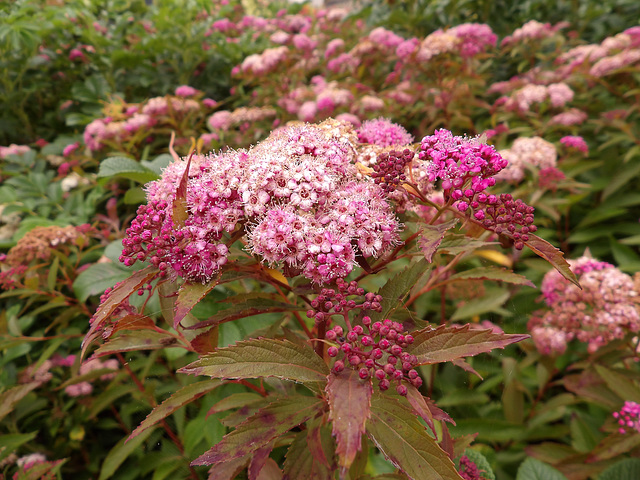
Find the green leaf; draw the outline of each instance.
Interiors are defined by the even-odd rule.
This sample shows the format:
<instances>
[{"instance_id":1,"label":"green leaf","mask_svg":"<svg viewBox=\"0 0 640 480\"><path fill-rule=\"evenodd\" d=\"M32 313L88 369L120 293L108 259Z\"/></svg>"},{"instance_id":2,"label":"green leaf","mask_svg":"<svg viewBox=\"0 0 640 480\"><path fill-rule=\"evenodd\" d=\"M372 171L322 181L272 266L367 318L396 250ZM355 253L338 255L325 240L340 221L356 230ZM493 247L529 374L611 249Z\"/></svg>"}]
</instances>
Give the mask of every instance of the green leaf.
<instances>
[{"instance_id":1,"label":"green leaf","mask_svg":"<svg viewBox=\"0 0 640 480\"><path fill-rule=\"evenodd\" d=\"M596 364L595 368L598 374L611 390L622 399L640 403L640 388L632 380L632 379L623 374Z\"/></svg>"},{"instance_id":2,"label":"green leaf","mask_svg":"<svg viewBox=\"0 0 640 480\"><path fill-rule=\"evenodd\" d=\"M408 408L396 400L382 395L374 395L371 406L371 417L366 426L367 434L391 463L413 480L462 480L454 464L444 451L440 448L432 437L428 435L424 427Z\"/></svg>"},{"instance_id":3,"label":"green leaf","mask_svg":"<svg viewBox=\"0 0 640 480\"><path fill-rule=\"evenodd\" d=\"M516 480L567 480L567 478L558 470L534 458L527 458L520 466L518 470Z\"/></svg>"},{"instance_id":4,"label":"green leaf","mask_svg":"<svg viewBox=\"0 0 640 480\"><path fill-rule=\"evenodd\" d=\"M455 227L458 222L457 218L450 221L436 225L426 225L422 228L417 242L425 257L428 262L431 263L433 256L443 239L447 231Z\"/></svg>"},{"instance_id":5,"label":"green leaf","mask_svg":"<svg viewBox=\"0 0 640 480\"><path fill-rule=\"evenodd\" d=\"M193 308L200 301L217 285L217 279L214 279L206 284L194 283L185 283L180 287L175 304L175 312L173 320L173 327L177 329L177 327L180 323Z\"/></svg>"},{"instance_id":6,"label":"green leaf","mask_svg":"<svg viewBox=\"0 0 640 480\"><path fill-rule=\"evenodd\" d=\"M375 312L370 316L374 321L389 318L398 307L402 305L402 301L419 280L431 267L424 258L417 262L413 263L387 281L386 283L377 293L383 297L381 304L383 310L379 313Z\"/></svg>"},{"instance_id":7,"label":"green leaf","mask_svg":"<svg viewBox=\"0 0 640 480\"><path fill-rule=\"evenodd\" d=\"M568 264L564 258L564 253L543 239L533 234L529 234L529 240L525 244L535 253L549 262L564 277L571 282L580 287L579 283L575 275L571 270Z\"/></svg>"},{"instance_id":8,"label":"green leaf","mask_svg":"<svg viewBox=\"0 0 640 480\"><path fill-rule=\"evenodd\" d=\"M39 381L25 384L12 387L0 394L0 421L13 410L13 406L33 390L41 385Z\"/></svg>"},{"instance_id":9,"label":"green leaf","mask_svg":"<svg viewBox=\"0 0 640 480\"><path fill-rule=\"evenodd\" d=\"M607 185L602 192L602 200L606 200L610 196L631 180L637 177L640 172L640 162L633 164L627 164L620 167L615 174L609 181Z\"/></svg>"},{"instance_id":10,"label":"green leaf","mask_svg":"<svg viewBox=\"0 0 640 480\"><path fill-rule=\"evenodd\" d=\"M484 455L478 451L470 448L467 448L464 453L478 468L481 474L482 479L487 480L495 480L495 475L488 461Z\"/></svg>"},{"instance_id":11,"label":"green leaf","mask_svg":"<svg viewBox=\"0 0 640 480\"><path fill-rule=\"evenodd\" d=\"M232 432L228 434L210 450L193 461L191 465L215 465L228 462L249 455L268 444L283 434L305 422L316 415L324 405L323 400L313 397L308 397L297 395L277 400L259 411L239 426Z\"/></svg>"},{"instance_id":12,"label":"green leaf","mask_svg":"<svg viewBox=\"0 0 640 480\"><path fill-rule=\"evenodd\" d=\"M32 440L37 436L38 432L34 432L23 434L12 434L0 435L0 461L4 460L7 457L12 453L16 451L18 447Z\"/></svg>"},{"instance_id":13,"label":"green leaf","mask_svg":"<svg viewBox=\"0 0 640 480\"><path fill-rule=\"evenodd\" d=\"M497 245L497 242L488 242L471 238L464 235L450 234L447 238L443 240L440 246L440 252L455 255L465 252L470 252L476 249L494 245Z\"/></svg>"},{"instance_id":14,"label":"green leaf","mask_svg":"<svg viewBox=\"0 0 640 480\"><path fill-rule=\"evenodd\" d=\"M441 363L490 351L496 348L502 348L530 337L529 335L511 334L496 334L490 329L486 330L472 329L467 325L460 327L454 326L448 327L444 325L435 329L428 327L415 334L413 344L407 347L406 351L416 356L419 365Z\"/></svg>"},{"instance_id":15,"label":"green leaf","mask_svg":"<svg viewBox=\"0 0 640 480\"><path fill-rule=\"evenodd\" d=\"M112 263L98 263L90 266L79 274L73 284L73 289L77 299L81 302L85 302L87 298L93 295L101 295L108 288L112 287L117 283L126 279L131 273Z\"/></svg>"},{"instance_id":16,"label":"green leaf","mask_svg":"<svg viewBox=\"0 0 640 480\"><path fill-rule=\"evenodd\" d=\"M636 458L625 458L607 468L598 476L598 480L636 480L640 478L640 459Z\"/></svg>"},{"instance_id":17,"label":"green leaf","mask_svg":"<svg viewBox=\"0 0 640 480\"><path fill-rule=\"evenodd\" d=\"M105 178L122 177L136 182L145 184L158 179L158 174L152 170L143 166L138 162L132 159L124 157L110 157L101 162L99 170L97 174L98 178Z\"/></svg>"},{"instance_id":18,"label":"green leaf","mask_svg":"<svg viewBox=\"0 0 640 480\"><path fill-rule=\"evenodd\" d=\"M185 386L165 400L153 410L131 434L126 441L128 442L170 415L177 410L201 397L207 393L222 385L222 382L217 380L207 380Z\"/></svg>"},{"instance_id":19,"label":"green leaf","mask_svg":"<svg viewBox=\"0 0 640 480\"><path fill-rule=\"evenodd\" d=\"M326 390L330 413L329 417L332 423L332 432L336 439L337 446L336 451L339 457L339 463L343 476L353 462L358 452L361 448L361 438L365 431L365 425L370 415L370 407L373 388L370 380L362 381L357 371L352 369L348 369L338 374L329 374Z\"/></svg>"},{"instance_id":20,"label":"green leaf","mask_svg":"<svg viewBox=\"0 0 640 480\"><path fill-rule=\"evenodd\" d=\"M110 318L113 313L121 304L125 300L132 294L158 274L159 270L153 266L148 266L134 273L127 279L116 285L110 293L106 301L99 306L91 321L91 326L82 343L82 351L81 356L84 356L89 345L100 336L100 332L104 322Z\"/></svg>"},{"instance_id":21,"label":"green leaf","mask_svg":"<svg viewBox=\"0 0 640 480\"><path fill-rule=\"evenodd\" d=\"M120 440L108 453L102 465L98 480L106 480L113 477L113 475L131 453L139 449L153 431L153 429L150 429L128 442L124 439Z\"/></svg>"},{"instance_id":22,"label":"green leaf","mask_svg":"<svg viewBox=\"0 0 640 480\"><path fill-rule=\"evenodd\" d=\"M216 378L245 378L274 377L306 384L326 381L326 377L330 372L324 361L308 346L301 346L287 340L281 340L262 338L239 342L235 345L217 350L211 354L203 356L198 360L180 369L179 372L196 375L206 375Z\"/></svg>"},{"instance_id":23,"label":"green leaf","mask_svg":"<svg viewBox=\"0 0 640 480\"><path fill-rule=\"evenodd\" d=\"M469 269L463 272L457 273L451 276L445 283L470 279L481 280L494 280L519 285L527 285L536 288L534 284L527 278L512 271L504 268L492 266Z\"/></svg>"},{"instance_id":24,"label":"green leaf","mask_svg":"<svg viewBox=\"0 0 640 480\"><path fill-rule=\"evenodd\" d=\"M614 433L605 438L593 449L588 458L587 462L591 463L618 457L640 446L640 435L636 434L626 434Z\"/></svg>"},{"instance_id":25,"label":"green leaf","mask_svg":"<svg viewBox=\"0 0 640 480\"><path fill-rule=\"evenodd\" d=\"M499 312L506 301L511 297L511 293L505 289L493 287L494 288L487 288L484 295L481 297L469 300L459 307L456 310L451 317L451 321L456 321L484 314L490 312Z\"/></svg>"}]
</instances>

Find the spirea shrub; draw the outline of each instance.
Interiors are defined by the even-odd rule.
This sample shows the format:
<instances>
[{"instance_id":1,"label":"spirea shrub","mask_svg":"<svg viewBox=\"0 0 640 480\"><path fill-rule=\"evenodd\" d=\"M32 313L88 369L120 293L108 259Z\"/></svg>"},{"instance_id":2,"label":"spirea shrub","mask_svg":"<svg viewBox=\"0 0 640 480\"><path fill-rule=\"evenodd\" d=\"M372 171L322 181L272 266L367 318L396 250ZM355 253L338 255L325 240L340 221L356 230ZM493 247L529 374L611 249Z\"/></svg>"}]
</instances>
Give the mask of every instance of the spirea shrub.
<instances>
[{"instance_id":1,"label":"spirea shrub","mask_svg":"<svg viewBox=\"0 0 640 480\"><path fill-rule=\"evenodd\" d=\"M457 266L461 255L451 258L439 247L453 234L464 244L485 243L498 235L511 240L516 252L528 245L571 281L575 280L560 252L535 235L533 208L507 194L495 191L495 177L507 164L495 149L476 138L458 137L443 129L423 138L419 148L407 144L412 139L400 126L378 119L357 132L350 123L330 119L318 124L286 124L251 148L175 158L159 179L146 185L147 204L140 206L125 235L120 261L129 267L146 265L105 293L85 339L83 351L100 336L105 342L97 355L121 351L117 341L131 327L160 339L153 340L199 353L201 357L178 372L213 377L184 398L179 392L167 399L129 437L136 437L177 407L227 382L239 382L263 397L262 406L191 464L262 470L264 462L255 467L256 455L266 461L278 440L290 445L282 471L291 478L308 478L315 469L344 477L370 440L408 477L479 478L473 464L463 457L459 473L453 461L457 456L445 423L454 421L424 394L421 366L451 361L464 367L462 359L522 340L527 336L506 334L497 328L433 325L401 315L405 298L421 278L429 278L427 285L449 278L446 271ZM277 322L266 334L218 349L213 342L222 323L269 311L291 311L290 326L280 329ZM264 293L241 293L234 297L241 310L231 309L200 322L189 312L217 287L243 277L269 286ZM412 261L376 293L360 286L360 280L391 267L404 258ZM158 293L172 331L160 327L145 314L145 304ZM512 272L481 268L469 278L493 278L518 285L529 284L528 280ZM321 459L308 449L298 450L298 444L329 433L333 439ZM385 146L368 167L359 162L364 130L370 142ZM307 389L295 388L282 396L261 380L271 377L297 382ZM141 308L129 300L137 295L147 298ZM402 214L423 208L432 212L421 216ZM437 191L441 192L442 202L428 200ZM474 237L463 235L470 228Z\"/></svg>"}]
</instances>

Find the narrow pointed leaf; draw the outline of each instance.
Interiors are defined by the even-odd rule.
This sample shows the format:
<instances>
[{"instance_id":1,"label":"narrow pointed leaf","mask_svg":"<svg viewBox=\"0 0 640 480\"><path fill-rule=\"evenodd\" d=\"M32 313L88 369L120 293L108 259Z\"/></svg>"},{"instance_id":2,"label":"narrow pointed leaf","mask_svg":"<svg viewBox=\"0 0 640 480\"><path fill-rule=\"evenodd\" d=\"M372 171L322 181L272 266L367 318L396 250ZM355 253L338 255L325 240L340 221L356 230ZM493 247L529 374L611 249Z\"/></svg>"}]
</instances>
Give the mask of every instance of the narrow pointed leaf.
<instances>
[{"instance_id":1,"label":"narrow pointed leaf","mask_svg":"<svg viewBox=\"0 0 640 480\"><path fill-rule=\"evenodd\" d=\"M525 277L507 269L493 266L481 267L468 270L453 275L444 283L449 283L457 281L472 279L477 280L494 280L519 285L526 285L535 288L535 284Z\"/></svg>"},{"instance_id":2,"label":"narrow pointed leaf","mask_svg":"<svg viewBox=\"0 0 640 480\"><path fill-rule=\"evenodd\" d=\"M535 253L546 260L568 280L580 288L580 285L575 275L571 270L568 264L564 258L564 253L550 244L550 243L535 235L529 233L529 240L525 244Z\"/></svg>"},{"instance_id":3,"label":"narrow pointed leaf","mask_svg":"<svg viewBox=\"0 0 640 480\"><path fill-rule=\"evenodd\" d=\"M25 384L12 387L0 394L0 420L2 419L13 410L13 406L33 390L41 385L39 381Z\"/></svg>"},{"instance_id":4,"label":"narrow pointed leaf","mask_svg":"<svg viewBox=\"0 0 640 480\"><path fill-rule=\"evenodd\" d=\"M495 334L491 329L485 330L470 329L470 325L459 327L454 326L448 327L443 325L435 329L426 329L415 335L413 344L407 347L407 351L416 356L419 365L441 363L490 351L496 348L503 348L508 345L529 338L529 335L509 334Z\"/></svg>"},{"instance_id":5,"label":"narrow pointed leaf","mask_svg":"<svg viewBox=\"0 0 640 480\"><path fill-rule=\"evenodd\" d=\"M16 450L22 445L33 440L37 436L38 432L36 431L31 433L19 434L10 434L0 435L0 462L3 460Z\"/></svg>"},{"instance_id":6,"label":"narrow pointed leaf","mask_svg":"<svg viewBox=\"0 0 640 480\"><path fill-rule=\"evenodd\" d=\"M175 309L173 321L173 327L176 328L185 317L193 308L200 301L217 285L217 278L205 284L195 283L185 283L180 287L175 304Z\"/></svg>"},{"instance_id":7,"label":"narrow pointed leaf","mask_svg":"<svg viewBox=\"0 0 640 480\"><path fill-rule=\"evenodd\" d=\"M101 304L92 318L90 328L82 343L82 358L86 353L86 351L90 344L100 336L100 332L104 324L111 316L116 309L120 306L123 301L127 299L143 285L151 280L160 270L153 266L148 266L132 274L129 278L115 286L109 295L106 301Z\"/></svg>"},{"instance_id":8,"label":"narrow pointed leaf","mask_svg":"<svg viewBox=\"0 0 640 480\"><path fill-rule=\"evenodd\" d=\"M106 480L112 478L114 478L113 475L132 452L137 451L153 431L153 429L149 429L129 442L124 439L118 442L108 453L102 465L98 480Z\"/></svg>"},{"instance_id":9,"label":"narrow pointed leaf","mask_svg":"<svg viewBox=\"0 0 640 480\"><path fill-rule=\"evenodd\" d=\"M383 297L382 304L382 310L380 313L374 312L371 316L372 319L377 320L389 318L396 309L400 306L402 301L408 294L418 281L431 267L424 258L410 265L390 279L386 283L377 293Z\"/></svg>"},{"instance_id":10,"label":"narrow pointed leaf","mask_svg":"<svg viewBox=\"0 0 640 480\"><path fill-rule=\"evenodd\" d=\"M223 382L216 380L207 380L185 386L176 392L156 407L130 435L126 441L128 442L187 404L192 402L221 385Z\"/></svg>"},{"instance_id":11,"label":"narrow pointed leaf","mask_svg":"<svg viewBox=\"0 0 640 480\"><path fill-rule=\"evenodd\" d=\"M640 404L640 388L628 377L623 374L599 365L595 365L595 368L598 374L611 390L622 399L635 402Z\"/></svg>"},{"instance_id":12,"label":"narrow pointed leaf","mask_svg":"<svg viewBox=\"0 0 640 480\"><path fill-rule=\"evenodd\" d=\"M640 435L634 434L623 434L615 433L603 439L598 444L591 452L587 460L588 463L620 457L621 456L640 446Z\"/></svg>"},{"instance_id":13,"label":"narrow pointed leaf","mask_svg":"<svg viewBox=\"0 0 640 480\"><path fill-rule=\"evenodd\" d=\"M154 350L179 346L175 337L167 333L147 330L139 330L125 333L119 335L114 338L113 337L96 349L94 356L101 357L115 353L122 352L144 350Z\"/></svg>"},{"instance_id":14,"label":"narrow pointed leaf","mask_svg":"<svg viewBox=\"0 0 640 480\"><path fill-rule=\"evenodd\" d=\"M232 432L224 436L222 440L207 452L193 461L191 465L211 465L228 462L252 453L263 447L285 433L316 415L324 407L324 402L320 399L314 397L298 396L291 396L272 403L259 411L239 426Z\"/></svg>"},{"instance_id":15,"label":"narrow pointed leaf","mask_svg":"<svg viewBox=\"0 0 640 480\"><path fill-rule=\"evenodd\" d=\"M251 458L248 469L248 474L249 480L257 480L263 469L268 460L272 450L273 450L274 442L272 442L254 452Z\"/></svg>"},{"instance_id":16,"label":"narrow pointed leaf","mask_svg":"<svg viewBox=\"0 0 640 480\"><path fill-rule=\"evenodd\" d=\"M406 388L408 389L406 397L414 412L422 418L437 438L437 436L433 421L433 415L425 399L419 391L413 386L411 385Z\"/></svg>"},{"instance_id":17,"label":"narrow pointed leaf","mask_svg":"<svg viewBox=\"0 0 640 480\"><path fill-rule=\"evenodd\" d=\"M372 401L371 408L371 417L367 424L367 434L378 447L389 461L402 471L412 480L461 480L453 462L428 433L418 420L408 408L396 400L382 395L375 395Z\"/></svg>"},{"instance_id":18,"label":"narrow pointed leaf","mask_svg":"<svg viewBox=\"0 0 640 480\"><path fill-rule=\"evenodd\" d=\"M241 457L222 464L216 465L211 468L208 473L209 475L207 480L232 480L236 479L238 475L245 467L250 460L250 456L249 455Z\"/></svg>"},{"instance_id":19,"label":"narrow pointed leaf","mask_svg":"<svg viewBox=\"0 0 640 480\"><path fill-rule=\"evenodd\" d=\"M172 218L174 225L178 228L183 228L188 216L188 208L186 199L190 165L192 156L189 156L186 166L176 191L176 196L173 205Z\"/></svg>"},{"instance_id":20,"label":"narrow pointed leaf","mask_svg":"<svg viewBox=\"0 0 640 480\"><path fill-rule=\"evenodd\" d=\"M217 378L244 378L275 377L305 384L317 382L325 382L330 370L322 359L315 353L311 347L298 345L286 340L281 340L262 338L241 342L229 347L219 349L180 369L179 372L196 375L206 375Z\"/></svg>"},{"instance_id":21,"label":"narrow pointed leaf","mask_svg":"<svg viewBox=\"0 0 640 480\"><path fill-rule=\"evenodd\" d=\"M263 397L257 393L247 392L242 392L233 394L226 397L219 401L211 407L207 414L207 417L211 415L232 409L240 408L262 401Z\"/></svg>"},{"instance_id":22,"label":"narrow pointed leaf","mask_svg":"<svg viewBox=\"0 0 640 480\"><path fill-rule=\"evenodd\" d=\"M365 431L365 424L370 415L370 405L373 388L370 380L364 381L360 379L357 371L348 369L340 373L329 375L326 390L330 411L329 417L332 422L332 432L336 439L336 452L339 457L339 464L344 474L354 460L357 453L361 448L361 438Z\"/></svg>"},{"instance_id":23,"label":"narrow pointed leaf","mask_svg":"<svg viewBox=\"0 0 640 480\"><path fill-rule=\"evenodd\" d=\"M457 225L458 220L457 218L450 221L436 225L425 225L422 229L417 242L425 257L428 262L431 264L433 256L443 239L447 231L451 229Z\"/></svg>"}]
</instances>

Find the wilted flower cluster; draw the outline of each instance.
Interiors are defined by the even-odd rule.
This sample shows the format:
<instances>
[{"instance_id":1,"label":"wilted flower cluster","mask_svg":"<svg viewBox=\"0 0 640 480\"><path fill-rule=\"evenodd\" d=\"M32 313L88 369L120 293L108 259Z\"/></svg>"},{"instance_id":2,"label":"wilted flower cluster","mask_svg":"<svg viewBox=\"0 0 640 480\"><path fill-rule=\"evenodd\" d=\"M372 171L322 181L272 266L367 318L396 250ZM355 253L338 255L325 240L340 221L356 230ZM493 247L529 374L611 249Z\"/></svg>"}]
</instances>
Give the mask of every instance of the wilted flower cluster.
<instances>
[{"instance_id":1,"label":"wilted flower cluster","mask_svg":"<svg viewBox=\"0 0 640 480\"><path fill-rule=\"evenodd\" d=\"M628 432L640 433L640 404L630 401L625 401L624 405L621 410L613 413L613 417L617 422L619 426L618 432L621 434L630 433Z\"/></svg>"},{"instance_id":2,"label":"wilted flower cluster","mask_svg":"<svg viewBox=\"0 0 640 480\"><path fill-rule=\"evenodd\" d=\"M498 152L508 163L507 167L498 173L495 178L498 180L514 183L518 183L522 181L525 175L527 166L540 170L556 167L557 155L555 146L551 143L539 137L521 137L515 140L511 148Z\"/></svg>"},{"instance_id":3,"label":"wilted flower cluster","mask_svg":"<svg viewBox=\"0 0 640 480\"><path fill-rule=\"evenodd\" d=\"M413 337L405 332L402 325L387 319L381 322L372 322L371 317L365 316L362 321L364 327L358 324L346 333L342 327L336 326L325 334L325 339L330 342L335 342L338 346L330 346L327 352L329 356L337 358L332 367L333 373L339 373L346 368L358 369L359 376L363 380L373 378L379 381L378 385L381 390L386 390L391 386L391 382L395 382L397 392L401 395L407 395L407 387L401 383L406 382L417 388L422 385L422 379L414 368L417 362L416 357L404 351L407 346L413 343Z\"/></svg>"},{"instance_id":4,"label":"wilted flower cluster","mask_svg":"<svg viewBox=\"0 0 640 480\"><path fill-rule=\"evenodd\" d=\"M575 339L587 344L589 352L594 352L600 347L616 339L622 339L627 332L640 332L640 316L638 310L638 295L632 278L606 262L601 262L589 257L584 256L569 262L581 285L582 289L571 283L555 270L546 274L542 283L543 298L550 310L538 312L529 322L529 329L539 351L545 354L554 354L563 353L569 341Z\"/></svg>"},{"instance_id":5,"label":"wilted flower cluster","mask_svg":"<svg viewBox=\"0 0 640 480\"><path fill-rule=\"evenodd\" d=\"M370 180L358 178L354 160L355 133L347 123L328 121L318 125L301 125L282 128L251 149L193 157L184 200L187 214L183 226L174 218L176 191L187 165L185 161L175 162L166 169L161 179L147 186L148 205L140 207L123 242L122 260L127 266L146 259L166 274L181 276L190 281L206 283L211 280L227 260L229 236L239 227L245 229L248 250L270 264L281 264L289 275L302 274L316 283L324 283L347 276L353 268L356 255L379 257L398 242L399 224L388 204L382 189Z\"/></svg>"}]
</instances>

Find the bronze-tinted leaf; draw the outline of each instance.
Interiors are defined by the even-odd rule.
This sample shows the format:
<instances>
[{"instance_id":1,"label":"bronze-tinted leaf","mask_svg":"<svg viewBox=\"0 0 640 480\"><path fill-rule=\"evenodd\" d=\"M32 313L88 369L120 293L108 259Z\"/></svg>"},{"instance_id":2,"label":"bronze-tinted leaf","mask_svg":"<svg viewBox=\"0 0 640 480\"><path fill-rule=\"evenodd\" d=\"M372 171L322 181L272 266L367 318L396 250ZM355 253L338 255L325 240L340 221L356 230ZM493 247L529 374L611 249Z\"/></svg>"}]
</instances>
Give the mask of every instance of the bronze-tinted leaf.
<instances>
[{"instance_id":1,"label":"bronze-tinted leaf","mask_svg":"<svg viewBox=\"0 0 640 480\"><path fill-rule=\"evenodd\" d=\"M529 234L529 240L525 244L535 253L546 260L568 280L579 287L581 287L575 275L571 270L568 264L564 258L564 253L545 240L533 234Z\"/></svg>"},{"instance_id":2,"label":"bronze-tinted leaf","mask_svg":"<svg viewBox=\"0 0 640 480\"><path fill-rule=\"evenodd\" d=\"M443 239L447 231L451 229L457 225L458 221L457 218L444 223L435 225L424 225L420 231L420 235L417 242L425 257L428 262L431 263L433 256Z\"/></svg>"},{"instance_id":3,"label":"bronze-tinted leaf","mask_svg":"<svg viewBox=\"0 0 640 480\"><path fill-rule=\"evenodd\" d=\"M447 279L444 283L449 283L471 279L478 280L490 280L499 281L519 285L526 285L535 288L535 284L525 277L507 269L493 266L486 267L480 267L467 270L453 275Z\"/></svg>"},{"instance_id":4,"label":"bronze-tinted leaf","mask_svg":"<svg viewBox=\"0 0 640 480\"><path fill-rule=\"evenodd\" d=\"M318 398L295 395L285 398L279 399L256 413L230 433L224 436L222 440L211 449L193 461L191 465L213 465L228 462L249 455L268 444L283 434L314 416L323 408L324 402Z\"/></svg>"},{"instance_id":5,"label":"bronze-tinted leaf","mask_svg":"<svg viewBox=\"0 0 640 480\"><path fill-rule=\"evenodd\" d=\"M410 409L394 399L383 395L375 395L372 400L371 409L371 417L366 426L367 433L389 461L399 468L412 480L462 480L451 460L428 433Z\"/></svg>"},{"instance_id":6,"label":"bronze-tinted leaf","mask_svg":"<svg viewBox=\"0 0 640 480\"><path fill-rule=\"evenodd\" d=\"M444 325L434 329L429 327L414 335L414 342L406 350L416 356L420 365L445 362L490 351L496 348L503 348L510 344L529 338L529 335L511 334L497 334L490 329L486 330L470 329L470 324L461 327L453 326L449 327Z\"/></svg>"},{"instance_id":7,"label":"bronze-tinted leaf","mask_svg":"<svg viewBox=\"0 0 640 480\"><path fill-rule=\"evenodd\" d=\"M177 188L176 191L176 195L173 204L172 218L175 228L179 229L183 227L188 217L188 212L187 199L186 201L190 166L192 155L190 155L187 161L186 167L183 173Z\"/></svg>"},{"instance_id":8,"label":"bronze-tinted leaf","mask_svg":"<svg viewBox=\"0 0 640 480\"><path fill-rule=\"evenodd\" d=\"M373 388L370 380L361 380L356 370L348 369L338 374L329 374L326 390L330 411L329 417L332 422L332 432L336 439L336 452L339 458L339 465L344 474L352 463L361 447L361 438L365 431L365 425L370 415L370 405Z\"/></svg>"},{"instance_id":9,"label":"bronze-tinted leaf","mask_svg":"<svg viewBox=\"0 0 640 480\"><path fill-rule=\"evenodd\" d=\"M326 460L318 459L314 452L318 448L316 443L312 448L311 437L316 434L321 435L321 428L316 428L314 433L309 428L298 433L287 451L286 458L284 464L284 475L283 480L296 480L300 479L311 480L325 480L333 478L332 472ZM333 441L331 440L329 431L327 429L328 441L320 444L321 457L333 456Z\"/></svg>"},{"instance_id":10,"label":"bronze-tinted leaf","mask_svg":"<svg viewBox=\"0 0 640 480\"><path fill-rule=\"evenodd\" d=\"M195 283L185 283L180 287L175 304L175 312L173 320L173 327L177 328L178 325L193 308L200 301L217 285L217 278L205 284Z\"/></svg>"},{"instance_id":11,"label":"bronze-tinted leaf","mask_svg":"<svg viewBox=\"0 0 640 480\"><path fill-rule=\"evenodd\" d=\"M135 351L140 350L155 350L170 347L176 347L180 346L177 339L168 333L164 333L148 330L137 330L122 334L111 338L97 349L94 354L95 357L100 357L119 352Z\"/></svg>"},{"instance_id":12,"label":"bronze-tinted leaf","mask_svg":"<svg viewBox=\"0 0 640 480\"><path fill-rule=\"evenodd\" d=\"M306 384L317 382L325 382L329 369L322 359L315 353L311 347L298 345L286 340L281 340L262 338L239 342L232 346L218 349L213 353L203 356L198 360L179 370L180 373L199 375L206 375L217 378L245 378L274 377Z\"/></svg>"}]
</instances>

